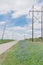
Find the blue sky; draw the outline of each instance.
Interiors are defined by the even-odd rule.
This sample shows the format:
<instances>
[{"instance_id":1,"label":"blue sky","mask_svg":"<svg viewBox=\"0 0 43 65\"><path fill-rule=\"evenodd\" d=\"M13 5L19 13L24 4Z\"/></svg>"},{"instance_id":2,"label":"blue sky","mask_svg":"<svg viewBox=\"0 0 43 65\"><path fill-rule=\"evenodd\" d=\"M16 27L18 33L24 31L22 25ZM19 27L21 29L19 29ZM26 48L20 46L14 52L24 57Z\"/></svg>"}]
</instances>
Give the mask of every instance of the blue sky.
<instances>
[{"instance_id":1,"label":"blue sky","mask_svg":"<svg viewBox=\"0 0 43 65\"><path fill-rule=\"evenodd\" d=\"M38 0L39 4L41 2L43 2L43 0Z\"/></svg>"},{"instance_id":2,"label":"blue sky","mask_svg":"<svg viewBox=\"0 0 43 65\"><path fill-rule=\"evenodd\" d=\"M6 13L8 14L1 14L0 17L0 22L3 21L8 22L6 23L10 26L9 24L12 24L12 26L23 26L27 24L28 24L28 21L30 24L31 20L30 18L28 19L25 17L28 15L22 15L19 17L15 19L15 17L13 20L12 15L14 12L12 11L9 12Z\"/></svg>"},{"instance_id":3,"label":"blue sky","mask_svg":"<svg viewBox=\"0 0 43 65\"><path fill-rule=\"evenodd\" d=\"M32 17L31 19L32 13L30 16L29 13L29 9L30 11L33 5L36 7L37 10L37 6L39 10L39 4L41 7L41 2L42 4L43 0L0 0L0 39L1 39L3 31L4 26L6 23L6 28L4 38L5 38L9 39L7 38L12 39L12 33L13 35L14 40L15 38L18 39L24 39L24 33L27 39L28 38L33 37L31 36L32 32L32 27L31 22L32 24ZM40 32L40 29L39 28L38 26L40 26L40 23L35 23L34 22L35 26L36 29L38 28L39 30L36 30L35 31L36 35L34 36L37 37L37 35L40 36L40 33L39 34L36 32ZM22 32L22 36L21 34ZM36 14L36 16L37 16L37 15ZM37 25L37 27L36 26Z\"/></svg>"}]
</instances>

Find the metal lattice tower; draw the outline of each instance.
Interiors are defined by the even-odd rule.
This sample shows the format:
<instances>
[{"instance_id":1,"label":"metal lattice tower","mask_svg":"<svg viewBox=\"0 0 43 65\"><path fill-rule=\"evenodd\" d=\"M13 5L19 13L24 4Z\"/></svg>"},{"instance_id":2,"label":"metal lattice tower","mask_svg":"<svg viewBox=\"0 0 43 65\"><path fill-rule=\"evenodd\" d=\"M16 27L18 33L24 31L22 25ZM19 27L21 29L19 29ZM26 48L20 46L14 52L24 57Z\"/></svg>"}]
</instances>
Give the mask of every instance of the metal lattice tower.
<instances>
[{"instance_id":1,"label":"metal lattice tower","mask_svg":"<svg viewBox=\"0 0 43 65\"><path fill-rule=\"evenodd\" d=\"M34 16L36 19L36 20L40 21L38 22L41 23L41 41L43 37L43 6L41 6L41 11L39 10L34 10L34 6L31 8L33 9L28 12L32 12L32 43L34 40ZM34 14L35 12L40 13L41 13L41 21L38 20L37 17L35 17Z\"/></svg>"}]
</instances>

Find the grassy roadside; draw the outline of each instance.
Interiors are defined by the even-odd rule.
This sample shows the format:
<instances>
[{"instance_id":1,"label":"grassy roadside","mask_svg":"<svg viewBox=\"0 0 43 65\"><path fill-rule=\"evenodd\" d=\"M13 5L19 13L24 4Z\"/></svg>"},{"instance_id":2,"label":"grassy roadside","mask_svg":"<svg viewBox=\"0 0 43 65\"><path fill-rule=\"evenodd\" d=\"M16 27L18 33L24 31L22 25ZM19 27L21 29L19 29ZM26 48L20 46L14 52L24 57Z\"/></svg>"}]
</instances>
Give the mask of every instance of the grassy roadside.
<instances>
[{"instance_id":1,"label":"grassy roadside","mask_svg":"<svg viewBox=\"0 0 43 65\"><path fill-rule=\"evenodd\" d=\"M43 39L39 38L34 38L34 40L33 38L34 42L41 42ZM30 39L26 39L24 40L31 41L32 41L32 38L28 38Z\"/></svg>"},{"instance_id":2,"label":"grassy roadside","mask_svg":"<svg viewBox=\"0 0 43 65\"><path fill-rule=\"evenodd\" d=\"M39 42L36 43L35 41L34 43L24 40L26 41L21 41L17 43L19 44L17 44L10 49L6 52L0 56L0 65L43 65L43 43Z\"/></svg>"},{"instance_id":3,"label":"grassy roadside","mask_svg":"<svg viewBox=\"0 0 43 65\"><path fill-rule=\"evenodd\" d=\"M13 40L0 40L0 44L6 43L11 41L15 41Z\"/></svg>"}]
</instances>

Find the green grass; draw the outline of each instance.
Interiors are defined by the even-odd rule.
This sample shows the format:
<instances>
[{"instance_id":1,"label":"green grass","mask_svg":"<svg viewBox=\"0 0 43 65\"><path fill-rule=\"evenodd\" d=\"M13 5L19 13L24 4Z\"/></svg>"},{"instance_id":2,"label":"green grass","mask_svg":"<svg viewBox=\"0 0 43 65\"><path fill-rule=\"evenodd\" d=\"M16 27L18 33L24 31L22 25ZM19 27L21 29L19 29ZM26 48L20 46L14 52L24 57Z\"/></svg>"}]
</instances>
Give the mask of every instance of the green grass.
<instances>
[{"instance_id":1,"label":"green grass","mask_svg":"<svg viewBox=\"0 0 43 65\"><path fill-rule=\"evenodd\" d=\"M35 41L34 43L24 40L26 41L21 41L17 43L19 44L17 44L10 49L6 52L0 56L0 65L43 65L43 43L39 42L36 43Z\"/></svg>"},{"instance_id":2,"label":"green grass","mask_svg":"<svg viewBox=\"0 0 43 65\"><path fill-rule=\"evenodd\" d=\"M11 41L15 41L13 40L0 40L0 44L6 43Z\"/></svg>"},{"instance_id":3,"label":"green grass","mask_svg":"<svg viewBox=\"0 0 43 65\"><path fill-rule=\"evenodd\" d=\"M33 39L35 42L42 41L43 39L42 37L42 40L40 36L39 38L35 38ZM32 39L33 38L28 38L30 39L26 39L24 40L32 41Z\"/></svg>"}]
</instances>

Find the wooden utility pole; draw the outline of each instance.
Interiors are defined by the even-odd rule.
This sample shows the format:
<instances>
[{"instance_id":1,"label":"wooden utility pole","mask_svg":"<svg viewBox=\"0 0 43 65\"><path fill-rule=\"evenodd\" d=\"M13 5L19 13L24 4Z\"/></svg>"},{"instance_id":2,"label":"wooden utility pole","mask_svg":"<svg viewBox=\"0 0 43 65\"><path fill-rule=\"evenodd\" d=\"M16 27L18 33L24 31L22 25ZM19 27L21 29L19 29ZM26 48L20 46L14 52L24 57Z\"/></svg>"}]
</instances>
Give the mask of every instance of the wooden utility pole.
<instances>
[{"instance_id":1,"label":"wooden utility pole","mask_svg":"<svg viewBox=\"0 0 43 65\"><path fill-rule=\"evenodd\" d=\"M33 11L32 12L32 43L34 40L34 5L32 8Z\"/></svg>"}]
</instances>

